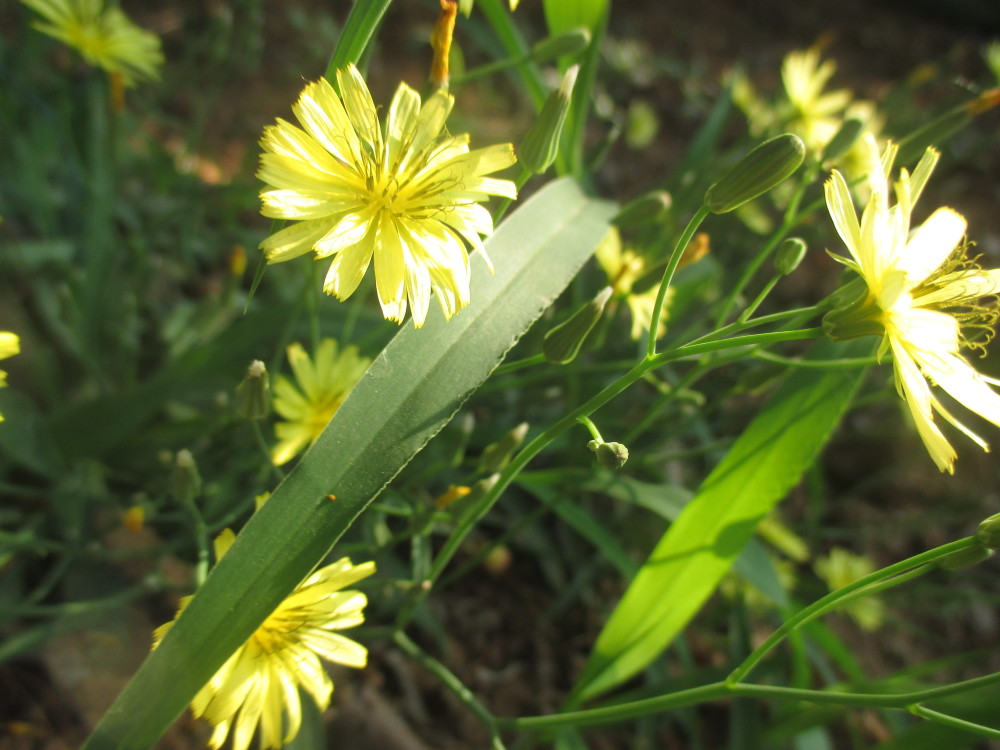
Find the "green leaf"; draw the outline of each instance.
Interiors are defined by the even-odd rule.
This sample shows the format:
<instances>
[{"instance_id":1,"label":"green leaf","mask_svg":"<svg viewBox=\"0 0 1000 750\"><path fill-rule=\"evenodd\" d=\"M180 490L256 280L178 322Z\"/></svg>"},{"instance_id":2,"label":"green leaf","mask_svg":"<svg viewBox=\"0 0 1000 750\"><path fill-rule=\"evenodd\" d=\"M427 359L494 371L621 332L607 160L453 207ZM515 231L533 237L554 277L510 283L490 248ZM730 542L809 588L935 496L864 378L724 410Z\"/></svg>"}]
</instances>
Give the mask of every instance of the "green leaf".
<instances>
[{"instance_id":1,"label":"green leaf","mask_svg":"<svg viewBox=\"0 0 1000 750\"><path fill-rule=\"evenodd\" d=\"M336 71L345 67L350 63L357 64L371 40L392 0L356 0L348 17L326 70L325 77L336 87Z\"/></svg>"},{"instance_id":2,"label":"green leaf","mask_svg":"<svg viewBox=\"0 0 1000 750\"><path fill-rule=\"evenodd\" d=\"M564 289L606 233L615 207L586 197L572 180L559 180L547 186L504 222L486 244L497 269L492 277L476 257L470 305L449 322L433 313L421 330L407 323L374 362L314 445L245 527L155 652L150 655L94 731L86 748L150 748L206 681L297 584L318 564L348 527L401 468L450 420L464 401L492 371L525 330Z\"/></svg>"},{"instance_id":3,"label":"green leaf","mask_svg":"<svg viewBox=\"0 0 1000 750\"><path fill-rule=\"evenodd\" d=\"M834 370L802 369L790 375L700 488L696 496L662 538L630 586L601 633L572 697L582 702L616 686L644 668L681 632L712 592L752 536L757 524L800 478L834 429L861 381L865 370ZM869 344L864 341L841 347L823 341L812 348L812 358L851 356Z\"/></svg>"}]
</instances>

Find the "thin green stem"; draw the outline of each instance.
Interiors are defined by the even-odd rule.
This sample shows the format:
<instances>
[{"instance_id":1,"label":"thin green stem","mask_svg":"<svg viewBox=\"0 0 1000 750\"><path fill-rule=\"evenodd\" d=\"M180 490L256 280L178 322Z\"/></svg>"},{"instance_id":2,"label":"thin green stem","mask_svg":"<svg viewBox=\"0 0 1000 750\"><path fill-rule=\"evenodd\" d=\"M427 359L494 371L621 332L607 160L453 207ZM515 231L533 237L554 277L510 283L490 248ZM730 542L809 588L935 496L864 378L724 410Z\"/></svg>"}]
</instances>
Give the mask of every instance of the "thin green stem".
<instances>
[{"instance_id":1,"label":"thin green stem","mask_svg":"<svg viewBox=\"0 0 1000 750\"><path fill-rule=\"evenodd\" d=\"M877 358L873 357L847 358L822 360L808 360L797 358L789 358L774 354L765 350L760 350L752 353L753 357L761 360L792 367L823 369L840 368L851 368L871 366L878 364Z\"/></svg>"},{"instance_id":2,"label":"thin green stem","mask_svg":"<svg viewBox=\"0 0 1000 750\"><path fill-rule=\"evenodd\" d=\"M546 361L544 355L540 353L535 355L525 358L507 363L506 362L497 367L493 374L496 375L509 373L528 368L538 364L542 364Z\"/></svg>"},{"instance_id":3,"label":"thin green stem","mask_svg":"<svg viewBox=\"0 0 1000 750\"><path fill-rule=\"evenodd\" d=\"M576 420L587 428L594 440L604 443L604 441L596 425L586 416L581 416Z\"/></svg>"},{"instance_id":4,"label":"thin green stem","mask_svg":"<svg viewBox=\"0 0 1000 750\"><path fill-rule=\"evenodd\" d=\"M721 681L664 695L614 705L548 715L511 718L496 718L497 725L501 728L528 730L545 730L568 726L579 727L617 722L722 698L753 698L802 701L818 704L867 707L907 710L922 716L920 703L983 688L1000 683L1000 672L944 686L904 693L861 693L827 690L817 690ZM962 727L975 732L978 724ZM933 719L946 716L938 713Z\"/></svg>"},{"instance_id":5,"label":"thin green stem","mask_svg":"<svg viewBox=\"0 0 1000 750\"><path fill-rule=\"evenodd\" d=\"M493 487L480 498L476 505L469 508L435 559L427 579L428 584L437 580L470 531L490 509L511 482L530 461L557 437L577 423L580 417L588 416L606 404L647 373L671 361L735 347L750 346L773 342L813 338L823 334L820 328L754 334L717 341L704 341L685 346L644 359L613 383L546 429L523 448L502 472ZM402 629L431 590L430 585L419 589L412 600L401 609L395 624L397 629Z\"/></svg>"},{"instance_id":6,"label":"thin green stem","mask_svg":"<svg viewBox=\"0 0 1000 750\"><path fill-rule=\"evenodd\" d=\"M249 420L256 443L270 471L279 483L284 478L285 474L281 468L274 464L269 447L262 429L260 420Z\"/></svg>"},{"instance_id":7,"label":"thin green stem","mask_svg":"<svg viewBox=\"0 0 1000 750\"><path fill-rule=\"evenodd\" d=\"M806 189L812 182L815 177L818 167L814 166L807 170L787 206L781 226L747 266L727 297L715 322L715 328L722 326L729 314L736 300L750 282L761 266L787 235L808 213L799 213L798 208Z\"/></svg>"},{"instance_id":8,"label":"thin green stem","mask_svg":"<svg viewBox=\"0 0 1000 750\"><path fill-rule=\"evenodd\" d=\"M968 538L940 546L877 571L831 593L799 612L780 627L739 666L731 673L727 680L731 685L742 681L767 654L791 632L847 600L856 592L868 588L918 567L941 558L953 552L973 547L979 544L975 537Z\"/></svg>"},{"instance_id":9,"label":"thin green stem","mask_svg":"<svg viewBox=\"0 0 1000 750\"><path fill-rule=\"evenodd\" d=\"M482 705L468 687L442 663L425 652L402 631L396 631L393 637L394 643L436 677L484 724L491 736L492 747L497 750L501 750L504 746L499 735L496 719L492 713Z\"/></svg>"},{"instance_id":10,"label":"thin green stem","mask_svg":"<svg viewBox=\"0 0 1000 750\"><path fill-rule=\"evenodd\" d=\"M933 722L962 730L985 737L995 739L1000 739L1000 730L957 718L919 705L910 707L911 713Z\"/></svg>"},{"instance_id":11,"label":"thin green stem","mask_svg":"<svg viewBox=\"0 0 1000 750\"><path fill-rule=\"evenodd\" d=\"M740 323L746 322L775 287L782 277L781 275L774 275L768 282L755 299L740 315L738 319Z\"/></svg>"},{"instance_id":12,"label":"thin green stem","mask_svg":"<svg viewBox=\"0 0 1000 750\"><path fill-rule=\"evenodd\" d=\"M650 358L656 354L656 347L658 326L661 315L666 293L685 249L696 231L711 211L703 204L691 219L675 245L660 282L650 321L647 345L647 354Z\"/></svg>"}]
</instances>

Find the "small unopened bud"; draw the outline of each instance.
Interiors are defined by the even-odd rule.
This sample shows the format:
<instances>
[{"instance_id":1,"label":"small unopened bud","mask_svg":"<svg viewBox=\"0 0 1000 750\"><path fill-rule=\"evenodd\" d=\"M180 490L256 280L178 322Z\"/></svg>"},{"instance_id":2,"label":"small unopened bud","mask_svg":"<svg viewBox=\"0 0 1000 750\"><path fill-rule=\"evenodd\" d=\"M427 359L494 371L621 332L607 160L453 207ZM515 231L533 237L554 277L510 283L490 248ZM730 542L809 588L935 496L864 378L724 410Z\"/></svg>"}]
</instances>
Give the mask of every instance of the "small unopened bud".
<instances>
[{"instance_id":1,"label":"small unopened bud","mask_svg":"<svg viewBox=\"0 0 1000 750\"><path fill-rule=\"evenodd\" d=\"M237 412L242 417L252 420L262 419L269 413L270 401L268 377L264 363L259 360L254 360L248 367L246 376L237 388L235 404Z\"/></svg>"},{"instance_id":2,"label":"small unopened bud","mask_svg":"<svg viewBox=\"0 0 1000 750\"><path fill-rule=\"evenodd\" d=\"M582 51L589 46L591 39L590 30L584 27L577 27L544 39L533 45L530 55L533 62L542 63L567 55L572 55Z\"/></svg>"},{"instance_id":3,"label":"small unopened bud","mask_svg":"<svg viewBox=\"0 0 1000 750\"><path fill-rule=\"evenodd\" d=\"M858 118L849 118L843 122L838 130L824 148L821 157L824 162L837 159L848 151L860 137L864 128L864 123Z\"/></svg>"},{"instance_id":4,"label":"small unopened bud","mask_svg":"<svg viewBox=\"0 0 1000 750\"><path fill-rule=\"evenodd\" d=\"M433 56L431 70L429 78L433 86L447 90L449 78L449 58L458 7L458 3L453 0L440 0L441 12L432 32L430 40L433 51Z\"/></svg>"},{"instance_id":5,"label":"small unopened bud","mask_svg":"<svg viewBox=\"0 0 1000 750\"><path fill-rule=\"evenodd\" d=\"M602 315L606 305L612 294L612 287L606 286L595 297L580 308L567 320L551 329L544 337L542 351L547 361L557 364L567 364L575 359L582 345Z\"/></svg>"},{"instance_id":6,"label":"small unopened bud","mask_svg":"<svg viewBox=\"0 0 1000 750\"><path fill-rule=\"evenodd\" d=\"M787 275L793 272L799 265L804 258L807 251L807 245L802 239L795 237L786 239L780 246L776 254L774 264L778 273L782 275Z\"/></svg>"},{"instance_id":7,"label":"small unopened bud","mask_svg":"<svg viewBox=\"0 0 1000 750\"><path fill-rule=\"evenodd\" d=\"M612 223L620 228L630 228L658 221L664 216L671 206L673 200L668 192L657 190L645 193L626 203L612 220Z\"/></svg>"},{"instance_id":8,"label":"small unopened bud","mask_svg":"<svg viewBox=\"0 0 1000 750\"><path fill-rule=\"evenodd\" d=\"M595 454L597 461L605 468L611 470L617 470L623 468L629 457L629 452L626 446L620 443L614 442L601 442L597 447Z\"/></svg>"},{"instance_id":9,"label":"small unopened bud","mask_svg":"<svg viewBox=\"0 0 1000 750\"><path fill-rule=\"evenodd\" d=\"M508 546L502 544L493 547L490 551L483 559L482 564L487 573L495 577L500 577L509 571L513 560L513 556Z\"/></svg>"},{"instance_id":10,"label":"small unopened bud","mask_svg":"<svg viewBox=\"0 0 1000 750\"><path fill-rule=\"evenodd\" d=\"M714 213L719 214L729 212L770 190L788 177L801 165L805 155L805 147L801 139L794 135L786 133L775 137L757 146L706 192L704 204Z\"/></svg>"},{"instance_id":11,"label":"small unopened bud","mask_svg":"<svg viewBox=\"0 0 1000 750\"><path fill-rule=\"evenodd\" d=\"M194 457L188 449L181 449L176 455L173 472L171 478L171 488L174 498L183 503L192 502L200 493L202 481Z\"/></svg>"},{"instance_id":12,"label":"small unopened bud","mask_svg":"<svg viewBox=\"0 0 1000 750\"><path fill-rule=\"evenodd\" d=\"M971 547L953 552L939 559L936 564L940 569L951 571L975 565L989 558L992 554L992 550L979 545Z\"/></svg>"},{"instance_id":13,"label":"small unopened bud","mask_svg":"<svg viewBox=\"0 0 1000 750\"><path fill-rule=\"evenodd\" d=\"M514 452L523 442L529 428L528 423L524 422L515 427L494 443L488 446L483 452L480 458L480 470L486 472L497 472L503 469L509 462Z\"/></svg>"},{"instance_id":14,"label":"small unopened bud","mask_svg":"<svg viewBox=\"0 0 1000 750\"><path fill-rule=\"evenodd\" d=\"M471 493L471 488L467 486L450 485L444 493L435 498L434 503L437 508L442 509L446 508L459 499L467 496Z\"/></svg>"},{"instance_id":15,"label":"small unopened bud","mask_svg":"<svg viewBox=\"0 0 1000 750\"><path fill-rule=\"evenodd\" d=\"M991 516L980 523L976 535L977 539L983 547L991 550L1000 548L1000 513Z\"/></svg>"},{"instance_id":16,"label":"small unopened bud","mask_svg":"<svg viewBox=\"0 0 1000 750\"><path fill-rule=\"evenodd\" d=\"M559 87L551 92L535 122L525 136L518 151L519 159L522 165L532 173L539 174L547 170L556 159L560 138L571 101L573 89L579 69L577 64L567 70Z\"/></svg>"}]
</instances>

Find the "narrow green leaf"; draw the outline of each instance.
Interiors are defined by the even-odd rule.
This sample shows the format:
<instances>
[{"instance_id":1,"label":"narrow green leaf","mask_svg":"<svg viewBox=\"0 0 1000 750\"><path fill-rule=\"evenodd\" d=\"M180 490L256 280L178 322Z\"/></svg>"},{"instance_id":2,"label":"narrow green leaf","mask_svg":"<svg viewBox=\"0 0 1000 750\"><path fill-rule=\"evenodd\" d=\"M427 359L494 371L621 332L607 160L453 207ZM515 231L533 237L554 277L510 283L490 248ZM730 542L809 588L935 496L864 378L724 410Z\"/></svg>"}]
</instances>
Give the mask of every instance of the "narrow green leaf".
<instances>
[{"instance_id":1,"label":"narrow green leaf","mask_svg":"<svg viewBox=\"0 0 1000 750\"><path fill-rule=\"evenodd\" d=\"M631 584L600 635L574 691L575 701L584 701L614 687L644 668L675 638L702 606L753 534L757 524L802 476L836 425L864 376L864 369L827 371L803 369L790 375L704 483L693 500L666 533ZM871 347L864 341L840 347L825 341L812 348L811 357L854 356Z\"/></svg>"},{"instance_id":2,"label":"narrow green leaf","mask_svg":"<svg viewBox=\"0 0 1000 750\"><path fill-rule=\"evenodd\" d=\"M373 36L392 0L356 0L347 19L327 68L325 76L335 87L337 87L335 72L351 63L357 64Z\"/></svg>"},{"instance_id":3,"label":"narrow green leaf","mask_svg":"<svg viewBox=\"0 0 1000 750\"><path fill-rule=\"evenodd\" d=\"M564 289L606 233L615 207L586 197L572 180L559 180L547 186L504 222L486 245L497 270L491 277L477 258L469 306L447 323L440 314L431 314L422 330L407 323L377 358L315 444L248 523L156 651L150 655L95 730L85 747L127 749L150 748L203 684L297 584L320 562L346 529L403 466L450 420L462 403L489 374L526 329Z\"/></svg>"}]
</instances>

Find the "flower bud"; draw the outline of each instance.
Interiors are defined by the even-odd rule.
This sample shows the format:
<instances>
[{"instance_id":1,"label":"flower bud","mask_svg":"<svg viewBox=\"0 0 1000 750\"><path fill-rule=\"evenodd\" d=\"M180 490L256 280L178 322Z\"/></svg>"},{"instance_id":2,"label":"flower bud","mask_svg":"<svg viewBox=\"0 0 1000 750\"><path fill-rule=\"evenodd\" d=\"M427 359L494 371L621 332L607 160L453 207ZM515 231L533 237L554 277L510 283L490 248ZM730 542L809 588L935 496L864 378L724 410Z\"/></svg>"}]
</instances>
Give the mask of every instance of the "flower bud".
<instances>
[{"instance_id":1,"label":"flower bud","mask_svg":"<svg viewBox=\"0 0 1000 750\"><path fill-rule=\"evenodd\" d=\"M488 446L481 455L479 467L481 471L491 473L500 471L508 464L514 452L523 442L529 428L528 423L524 422L515 427L494 443Z\"/></svg>"},{"instance_id":2,"label":"flower bud","mask_svg":"<svg viewBox=\"0 0 1000 750\"><path fill-rule=\"evenodd\" d=\"M171 488L174 498L183 503L192 502L200 493L202 481L194 457L188 449L181 449L176 455L173 472L171 478Z\"/></svg>"},{"instance_id":3,"label":"flower bud","mask_svg":"<svg viewBox=\"0 0 1000 750\"><path fill-rule=\"evenodd\" d=\"M775 257L775 267L778 273L782 275L787 275L793 272L799 265L805 256L807 249L806 243L800 238L795 237L786 239L779 247Z\"/></svg>"},{"instance_id":4,"label":"flower bud","mask_svg":"<svg viewBox=\"0 0 1000 750\"><path fill-rule=\"evenodd\" d=\"M614 442L600 442L594 452L597 460L604 468L611 470L617 470L623 467L629 457L629 452L626 446L620 443Z\"/></svg>"},{"instance_id":5,"label":"flower bud","mask_svg":"<svg viewBox=\"0 0 1000 750\"><path fill-rule=\"evenodd\" d=\"M458 7L458 3L453 0L441 0L440 4L441 12L432 32L430 41L433 51L431 71L429 78L432 85L438 88L447 90L449 75L449 58Z\"/></svg>"},{"instance_id":6,"label":"flower bud","mask_svg":"<svg viewBox=\"0 0 1000 750\"><path fill-rule=\"evenodd\" d=\"M252 420L263 419L270 411L270 401L268 377L264 363L259 360L254 360L248 367L246 376L237 388L235 405L238 414L246 419Z\"/></svg>"},{"instance_id":7,"label":"flower bud","mask_svg":"<svg viewBox=\"0 0 1000 750\"><path fill-rule=\"evenodd\" d=\"M620 228L628 228L635 227L660 220L670 208L672 201L671 195L665 191L658 190L645 193L626 203L612 220L613 224Z\"/></svg>"},{"instance_id":8,"label":"flower bud","mask_svg":"<svg viewBox=\"0 0 1000 750\"><path fill-rule=\"evenodd\" d=\"M535 122L525 136L518 150L518 156L522 165L532 173L539 174L547 170L556 159L559 142L572 97L573 89L579 69L577 64L567 70L559 87L551 92Z\"/></svg>"},{"instance_id":9,"label":"flower bud","mask_svg":"<svg viewBox=\"0 0 1000 750\"><path fill-rule=\"evenodd\" d=\"M834 160L846 153L854 144L861 135L864 128L864 122L857 118L849 118L843 122L838 130L824 148L821 157L823 162Z\"/></svg>"},{"instance_id":10,"label":"flower bud","mask_svg":"<svg viewBox=\"0 0 1000 750\"><path fill-rule=\"evenodd\" d=\"M579 309L567 320L548 331L543 339L542 350L547 361L558 364L567 364L575 359L583 343L602 315L605 307L612 294L612 287L606 286L595 297Z\"/></svg>"},{"instance_id":11,"label":"flower bud","mask_svg":"<svg viewBox=\"0 0 1000 750\"><path fill-rule=\"evenodd\" d=\"M729 212L770 190L788 177L801 165L805 155L805 145L796 135L786 133L775 137L757 146L707 191L704 203L713 213L720 214Z\"/></svg>"},{"instance_id":12,"label":"flower bud","mask_svg":"<svg viewBox=\"0 0 1000 750\"><path fill-rule=\"evenodd\" d=\"M590 30L584 27L576 27L559 34L546 38L533 45L530 55L533 62L538 63L543 63L565 55L572 55L582 51L589 46L591 39Z\"/></svg>"},{"instance_id":13,"label":"flower bud","mask_svg":"<svg viewBox=\"0 0 1000 750\"><path fill-rule=\"evenodd\" d=\"M936 564L940 569L951 571L975 565L989 558L992 554L992 550L981 546L975 546L953 552L939 559Z\"/></svg>"},{"instance_id":14,"label":"flower bud","mask_svg":"<svg viewBox=\"0 0 1000 750\"><path fill-rule=\"evenodd\" d=\"M982 546L992 550L1000 548L1000 513L991 516L980 523L976 535L978 540Z\"/></svg>"}]
</instances>

